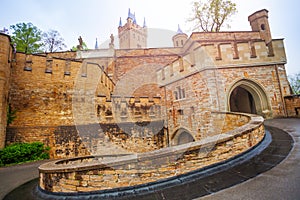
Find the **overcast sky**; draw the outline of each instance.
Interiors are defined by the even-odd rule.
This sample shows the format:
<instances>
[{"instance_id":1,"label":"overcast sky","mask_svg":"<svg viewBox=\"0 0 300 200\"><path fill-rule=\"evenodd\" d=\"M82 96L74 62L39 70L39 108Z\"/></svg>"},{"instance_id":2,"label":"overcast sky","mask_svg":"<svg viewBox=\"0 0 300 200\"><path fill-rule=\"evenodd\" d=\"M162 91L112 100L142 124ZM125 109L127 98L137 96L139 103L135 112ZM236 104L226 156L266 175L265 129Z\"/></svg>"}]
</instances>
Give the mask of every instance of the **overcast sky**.
<instances>
[{"instance_id":1,"label":"overcast sky","mask_svg":"<svg viewBox=\"0 0 300 200\"><path fill-rule=\"evenodd\" d=\"M189 35L191 34L191 25L186 22L191 13L191 4L192 0L51 0L47 1L41 0L0 0L0 29L21 22L30 22L43 31L51 29L59 31L68 47L68 49L78 44L78 37L82 36L83 40L89 48L94 48L96 37L102 48L107 48L107 43L103 43L108 40L111 33L117 38L117 29L120 17L124 25L127 16L128 8L135 12L138 24L142 25L145 16L148 28L158 30L160 30L167 35L172 31L176 31L179 23L182 30ZM298 47L300 43L299 35L300 25L300 1L294 0L253 0L249 1L241 0L231 0L237 4L238 13L230 20L231 28L222 30L239 31L247 31L251 30L248 20L249 15L258 10L265 9L269 10L269 21L271 28L273 38L284 38L285 46L288 60L287 69L288 74L292 74L300 72L300 60L300 51ZM171 45L171 39L165 43Z\"/></svg>"}]
</instances>

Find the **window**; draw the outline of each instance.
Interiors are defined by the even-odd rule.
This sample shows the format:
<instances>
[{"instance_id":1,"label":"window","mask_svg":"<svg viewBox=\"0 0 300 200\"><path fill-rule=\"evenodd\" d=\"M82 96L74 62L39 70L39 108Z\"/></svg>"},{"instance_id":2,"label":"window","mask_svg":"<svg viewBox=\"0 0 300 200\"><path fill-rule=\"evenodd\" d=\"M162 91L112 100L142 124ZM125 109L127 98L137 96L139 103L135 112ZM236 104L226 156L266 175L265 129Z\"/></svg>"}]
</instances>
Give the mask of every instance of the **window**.
<instances>
[{"instance_id":1,"label":"window","mask_svg":"<svg viewBox=\"0 0 300 200\"><path fill-rule=\"evenodd\" d=\"M163 80L165 80L165 71L163 67L161 71L162 75L161 73L162 79Z\"/></svg>"},{"instance_id":2,"label":"window","mask_svg":"<svg viewBox=\"0 0 300 200\"><path fill-rule=\"evenodd\" d=\"M177 111L179 115L183 115L184 113L182 109L180 109Z\"/></svg>"},{"instance_id":3,"label":"window","mask_svg":"<svg viewBox=\"0 0 300 200\"><path fill-rule=\"evenodd\" d=\"M261 30L265 30L265 24L261 24Z\"/></svg>"},{"instance_id":4,"label":"window","mask_svg":"<svg viewBox=\"0 0 300 200\"><path fill-rule=\"evenodd\" d=\"M181 44L183 47L183 40L181 40Z\"/></svg>"},{"instance_id":5,"label":"window","mask_svg":"<svg viewBox=\"0 0 300 200\"><path fill-rule=\"evenodd\" d=\"M174 94L175 100L178 100L178 95L177 91L174 91Z\"/></svg>"},{"instance_id":6,"label":"window","mask_svg":"<svg viewBox=\"0 0 300 200\"><path fill-rule=\"evenodd\" d=\"M170 76L173 76L174 74L173 67L173 63L171 63L170 66Z\"/></svg>"},{"instance_id":7,"label":"window","mask_svg":"<svg viewBox=\"0 0 300 200\"><path fill-rule=\"evenodd\" d=\"M176 41L176 45L178 48L179 44L178 46L178 41Z\"/></svg>"},{"instance_id":8,"label":"window","mask_svg":"<svg viewBox=\"0 0 300 200\"><path fill-rule=\"evenodd\" d=\"M179 59L179 65L180 71L179 69L180 72L184 71L183 59L181 56Z\"/></svg>"},{"instance_id":9,"label":"window","mask_svg":"<svg viewBox=\"0 0 300 200\"><path fill-rule=\"evenodd\" d=\"M180 87L179 85L177 88L176 86L176 91L174 91L175 100L185 99L186 95L185 94L185 89Z\"/></svg>"}]
</instances>

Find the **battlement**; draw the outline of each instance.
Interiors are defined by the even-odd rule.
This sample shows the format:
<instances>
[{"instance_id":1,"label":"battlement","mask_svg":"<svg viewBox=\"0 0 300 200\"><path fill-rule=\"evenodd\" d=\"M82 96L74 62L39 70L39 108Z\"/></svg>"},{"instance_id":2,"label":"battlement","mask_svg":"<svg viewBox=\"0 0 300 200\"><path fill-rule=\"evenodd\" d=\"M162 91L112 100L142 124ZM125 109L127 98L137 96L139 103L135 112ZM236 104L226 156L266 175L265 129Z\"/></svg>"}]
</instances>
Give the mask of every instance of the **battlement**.
<instances>
[{"instance_id":1,"label":"battlement","mask_svg":"<svg viewBox=\"0 0 300 200\"><path fill-rule=\"evenodd\" d=\"M207 69L228 68L258 66L277 64L286 64L286 57L283 43L283 39L277 39L266 45L265 41L259 40L231 41L223 42L196 43L193 50L191 50L183 56L162 68L157 71L157 76L159 81L159 85L165 85L184 78L193 74Z\"/></svg>"},{"instance_id":2,"label":"battlement","mask_svg":"<svg viewBox=\"0 0 300 200\"><path fill-rule=\"evenodd\" d=\"M196 41L200 43L213 43L220 42L239 41L260 40L261 40L261 38L259 32L251 31L236 31L232 32L228 31L229 32L193 32L190 37L193 41Z\"/></svg>"},{"instance_id":3,"label":"battlement","mask_svg":"<svg viewBox=\"0 0 300 200\"><path fill-rule=\"evenodd\" d=\"M161 101L161 97L147 97L143 96L139 97L127 96L121 96L113 95L109 98L103 95L98 95L97 100L96 110L99 121L99 123L109 123L128 122L132 122L151 121L155 120L156 121L162 119Z\"/></svg>"},{"instance_id":4,"label":"battlement","mask_svg":"<svg viewBox=\"0 0 300 200\"><path fill-rule=\"evenodd\" d=\"M134 49L120 49L116 50L116 57L119 58L144 57L169 56L178 56L178 55L180 51L178 48L173 48L169 47L171 48L152 48Z\"/></svg>"}]
</instances>

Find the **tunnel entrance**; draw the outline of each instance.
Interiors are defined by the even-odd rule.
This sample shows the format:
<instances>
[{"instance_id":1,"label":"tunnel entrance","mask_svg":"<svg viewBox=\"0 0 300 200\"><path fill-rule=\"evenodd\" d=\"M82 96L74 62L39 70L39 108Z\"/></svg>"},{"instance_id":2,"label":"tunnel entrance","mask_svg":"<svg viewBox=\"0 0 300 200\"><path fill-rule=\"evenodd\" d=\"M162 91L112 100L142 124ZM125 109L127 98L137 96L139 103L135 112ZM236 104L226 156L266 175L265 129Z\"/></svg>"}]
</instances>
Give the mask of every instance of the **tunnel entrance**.
<instances>
[{"instance_id":1,"label":"tunnel entrance","mask_svg":"<svg viewBox=\"0 0 300 200\"><path fill-rule=\"evenodd\" d=\"M244 113L257 114L262 116L267 117L268 113L270 113L270 108L267 95L263 88L257 83L251 80L245 79L243 79L238 81L234 84L233 85L229 91L228 96L228 110L232 112L240 112Z\"/></svg>"},{"instance_id":2,"label":"tunnel entrance","mask_svg":"<svg viewBox=\"0 0 300 200\"><path fill-rule=\"evenodd\" d=\"M239 112L246 113L257 114L255 103L254 99L250 92L245 89L241 87L236 87L232 92L230 96L230 107L232 112Z\"/></svg>"}]
</instances>

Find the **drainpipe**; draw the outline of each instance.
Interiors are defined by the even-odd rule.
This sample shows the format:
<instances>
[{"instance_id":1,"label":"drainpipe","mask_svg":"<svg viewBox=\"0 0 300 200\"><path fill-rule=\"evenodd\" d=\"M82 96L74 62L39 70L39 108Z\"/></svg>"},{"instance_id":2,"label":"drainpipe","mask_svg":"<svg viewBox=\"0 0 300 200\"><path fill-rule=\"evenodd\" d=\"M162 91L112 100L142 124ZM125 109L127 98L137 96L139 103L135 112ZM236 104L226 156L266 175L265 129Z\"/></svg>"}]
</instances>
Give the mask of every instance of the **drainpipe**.
<instances>
[{"instance_id":1,"label":"drainpipe","mask_svg":"<svg viewBox=\"0 0 300 200\"><path fill-rule=\"evenodd\" d=\"M217 69L215 68L213 69L215 82L216 86L216 90L217 100L218 106L217 106L220 113L221 111L220 99L219 94L219 88L217 79L216 74Z\"/></svg>"},{"instance_id":2,"label":"drainpipe","mask_svg":"<svg viewBox=\"0 0 300 200\"><path fill-rule=\"evenodd\" d=\"M166 127L167 125L166 129L167 141L166 139L167 145L167 147L171 146L168 144L170 144L169 139L169 133L168 120L168 116L167 101L167 97L166 86L162 86L164 87L165 99L165 108L166 118L165 116L166 123Z\"/></svg>"},{"instance_id":3,"label":"drainpipe","mask_svg":"<svg viewBox=\"0 0 300 200\"><path fill-rule=\"evenodd\" d=\"M278 64L274 65L276 73L276 74L278 81L279 88L281 100L283 104L283 108L285 117L287 117L287 112L284 99L283 96L281 85L281 83L278 71L278 65L276 65Z\"/></svg>"}]
</instances>

